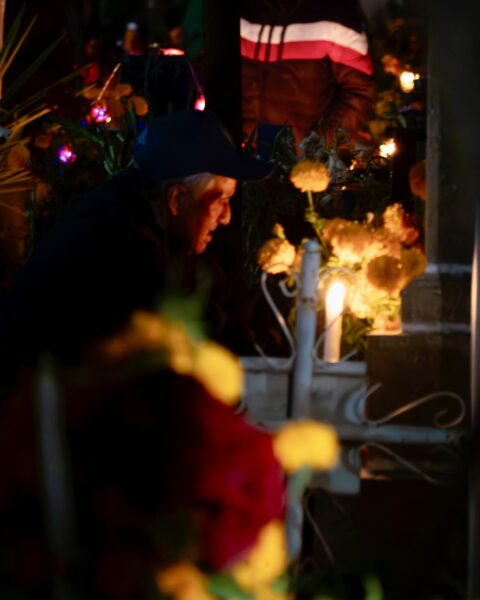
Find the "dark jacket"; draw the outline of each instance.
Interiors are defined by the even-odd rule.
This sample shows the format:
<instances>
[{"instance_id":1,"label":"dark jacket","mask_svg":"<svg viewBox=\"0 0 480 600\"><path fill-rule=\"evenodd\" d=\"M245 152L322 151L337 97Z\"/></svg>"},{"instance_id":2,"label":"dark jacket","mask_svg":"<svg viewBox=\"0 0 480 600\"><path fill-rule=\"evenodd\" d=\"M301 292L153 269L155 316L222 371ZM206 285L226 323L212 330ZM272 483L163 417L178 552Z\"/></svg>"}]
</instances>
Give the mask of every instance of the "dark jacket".
<instances>
[{"instance_id":1,"label":"dark jacket","mask_svg":"<svg viewBox=\"0 0 480 600\"><path fill-rule=\"evenodd\" d=\"M260 122L282 125L286 123L291 124L297 143L310 133L321 118L326 128L341 127L353 134L364 124L374 96L374 85L372 79L372 66L360 11L355 0L278 0L271 2L264 0L242 0L241 38L243 99L243 118L247 133Z\"/></svg>"},{"instance_id":2,"label":"dark jacket","mask_svg":"<svg viewBox=\"0 0 480 600\"><path fill-rule=\"evenodd\" d=\"M2 365L33 365L42 351L51 352L63 361L73 361L89 342L98 337L110 334L125 324L132 311L139 308L153 309L171 274L176 276L183 290L190 291L194 284L194 257L187 256L174 247L163 230L157 223L139 172L132 168L120 173L98 187L83 198L58 222L38 247L20 274L7 301L0 313L0 346Z\"/></svg>"}]
</instances>

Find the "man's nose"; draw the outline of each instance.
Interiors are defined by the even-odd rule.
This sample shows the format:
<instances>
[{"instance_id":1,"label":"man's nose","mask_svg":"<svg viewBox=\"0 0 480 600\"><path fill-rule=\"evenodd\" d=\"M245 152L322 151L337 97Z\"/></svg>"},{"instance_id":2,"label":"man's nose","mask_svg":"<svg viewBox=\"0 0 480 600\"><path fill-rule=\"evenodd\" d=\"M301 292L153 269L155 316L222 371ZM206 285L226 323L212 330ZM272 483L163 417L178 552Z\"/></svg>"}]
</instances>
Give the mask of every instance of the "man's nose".
<instances>
[{"instance_id":1,"label":"man's nose","mask_svg":"<svg viewBox=\"0 0 480 600\"><path fill-rule=\"evenodd\" d=\"M231 210L230 201L226 201L223 206L220 215L218 219L219 224L224 225L228 225L231 219Z\"/></svg>"}]
</instances>

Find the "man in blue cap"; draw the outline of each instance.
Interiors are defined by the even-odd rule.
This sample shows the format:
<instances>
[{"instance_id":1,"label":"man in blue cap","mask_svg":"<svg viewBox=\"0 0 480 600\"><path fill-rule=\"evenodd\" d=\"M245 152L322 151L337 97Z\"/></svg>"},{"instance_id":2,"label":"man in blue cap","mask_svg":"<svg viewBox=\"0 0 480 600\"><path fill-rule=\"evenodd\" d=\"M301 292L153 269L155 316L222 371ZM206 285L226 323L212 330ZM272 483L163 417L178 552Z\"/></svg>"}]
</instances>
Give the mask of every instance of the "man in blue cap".
<instances>
[{"instance_id":1,"label":"man in blue cap","mask_svg":"<svg viewBox=\"0 0 480 600\"><path fill-rule=\"evenodd\" d=\"M38 247L20 275L0 315L0 358L4 367L34 366L41 353L47 352L64 362L75 361L93 340L108 335L122 326L135 309L154 309L161 295L172 282L185 294L191 294L199 284L195 257L204 251L218 227L229 224L231 215L230 200L235 191L237 180L259 180L269 175L271 165L243 156L238 152L219 119L213 113L187 110L162 116L151 123L137 140L133 149L134 165L111 178L84 197L59 221Z\"/></svg>"}]
</instances>

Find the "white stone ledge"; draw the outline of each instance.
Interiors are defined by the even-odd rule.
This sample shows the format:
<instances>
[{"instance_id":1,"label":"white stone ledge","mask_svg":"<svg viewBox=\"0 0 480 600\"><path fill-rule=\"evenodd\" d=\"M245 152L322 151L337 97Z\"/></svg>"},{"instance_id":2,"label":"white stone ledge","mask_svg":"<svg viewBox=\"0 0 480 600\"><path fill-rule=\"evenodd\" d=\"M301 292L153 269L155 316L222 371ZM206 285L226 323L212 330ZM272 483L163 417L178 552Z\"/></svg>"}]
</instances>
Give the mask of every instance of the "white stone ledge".
<instances>
[{"instance_id":1,"label":"white stone ledge","mask_svg":"<svg viewBox=\"0 0 480 600\"><path fill-rule=\"evenodd\" d=\"M471 334L471 328L468 323L450 323L444 322L442 323L402 323L402 333L407 334Z\"/></svg>"},{"instance_id":2,"label":"white stone ledge","mask_svg":"<svg viewBox=\"0 0 480 600\"><path fill-rule=\"evenodd\" d=\"M428 263L426 267L425 273L431 275L442 275L465 276L470 276L472 271L471 265L459 264L451 263Z\"/></svg>"}]
</instances>

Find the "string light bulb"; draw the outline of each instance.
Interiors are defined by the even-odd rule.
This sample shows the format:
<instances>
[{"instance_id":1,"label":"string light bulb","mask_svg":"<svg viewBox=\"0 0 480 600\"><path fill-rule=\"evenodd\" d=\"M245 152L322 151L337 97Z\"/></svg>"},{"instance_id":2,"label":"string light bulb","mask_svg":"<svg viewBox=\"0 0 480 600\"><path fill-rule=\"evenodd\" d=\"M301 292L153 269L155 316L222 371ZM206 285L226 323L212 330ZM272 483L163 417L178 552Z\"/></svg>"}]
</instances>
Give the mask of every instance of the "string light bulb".
<instances>
[{"instance_id":1,"label":"string light bulb","mask_svg":"<svg viewBox=\"0 0 480 600\"><path fill-rule=\"evenodd\" d=\"M396 146L394 139L389 139L379 146L379 153L382 157L387 158L388 158L394 155L397 149Z\"/></svg>"},{"instance_id":2,"label":"string light bulb","mask_svg":"<svg viewBox=\"0 0 480 600\"><path fill-rule=\"evenodd\" d=\"M204 95L200 95L196 100L195 102L194 109L200 111L201 111L205 110L206 104L206 100Z\"/></svg>"},{"instance_id":3,"label":"string light bulb","mask_svg":"<svg viewBox=\"0 0 480 600\"><path fill-rule=\"evenodd\" d=\"M66 164L71 164L75 162L77 157L76 156L72 149L69 145L64 145L59 147L58 152L58 159L61 163Z\"/></svg>"},{"instance_id":4,"label":"string light bulb","mask_svg":"<svg viewBox=\"0 0 480 600\"><path fill-rule=\"evenodd\" d=\"M412 92L415 86L415 81L419 79L420 75L409 70L405 70L400 73L399 78L400 86L403 92L408 93Z\"/></svg>"},{"instance_id":5,"label":"string light bulb","mask_svg":"<svg viewBox=\"0 0 480 600\"><path fill-rule=\"evenodd\" d=\"M106 107L100 104L94 104L91 109L90 114L93 121L99 124L102 123L107 123L111 122L111 118L107 111Z\"/></svg>"}]
</instances>

